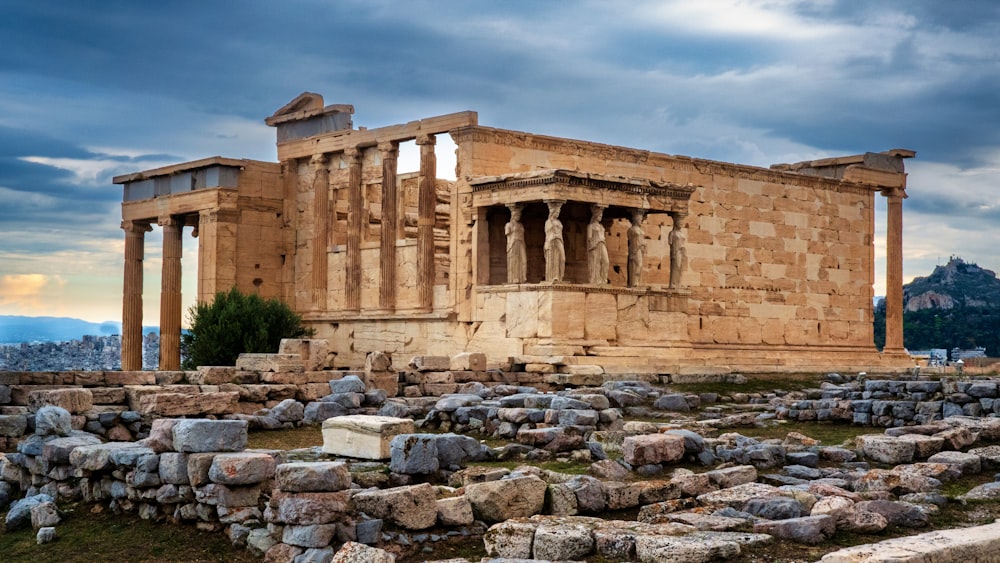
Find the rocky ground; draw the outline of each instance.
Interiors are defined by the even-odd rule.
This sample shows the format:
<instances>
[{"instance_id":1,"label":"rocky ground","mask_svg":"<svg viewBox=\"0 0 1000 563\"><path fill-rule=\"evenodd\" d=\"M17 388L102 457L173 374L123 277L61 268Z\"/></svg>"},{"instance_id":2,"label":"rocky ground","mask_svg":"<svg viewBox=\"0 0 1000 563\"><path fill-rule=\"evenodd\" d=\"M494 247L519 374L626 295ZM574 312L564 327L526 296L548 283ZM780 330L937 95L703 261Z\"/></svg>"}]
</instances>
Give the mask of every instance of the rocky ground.
<instances>
[{"instance_id":1,"label":"rocky ground","mask_svg":"<svg viewBox=\"0 0 1000 563\"><path fill-rule=\"evenodd\" d=\"M609 382L602 386L543 393L524 386L470 384L447 396L372 401L348 378L332 383L327 402L349 403L369 413L414 418L418 433L393 438L391 461L380 463L335 458L317 447L294 449L257 461L282 464L310 461L346 463L344 487L357 515L337 521L337 541L356 540L396 554L400 561L478 561L484 557L557 561L814 561L837 548L923 532L992 522L1000 513L1000 484L993 475L1000 467L1000 418L959 414L941 417L946 404L993 406L998 387L993 379L928 385L927 380L872 384L872 380L831 374L823 382L786 392L733 385L733 391L658 387L638 382ZM38 432L0 463L0 474L30 495L72 493L72 475L86 464L83 455L57 455L53 441L68 439ZM327 561L334 547L312 546L309 527L270 522L264 529L245 522L231 525L230 535L274 561ZM155 473L123 463L107 470L122 475L122 488L142 515L146 500L158 496ZM46 521L44 510L14 504L5 519ZM172 509L145 507L148 516L184 520L186 501L180 499ZM860 423L851 411L861 408L881 419L901 424L878 429ZM52 470L38 474L34 470L63 456L69 460L55 482ZM264 520L286 509L278 499L265 496ZM200 515L201 500L187 512ZM921 425L904 418L922 414ZM294 405L281 403L282 418ZM150 486L140 490L139 473ZM938 416L926 404L938 402ZM254 425L253 416L237 418Z\"/></svg>"}]
</instances>

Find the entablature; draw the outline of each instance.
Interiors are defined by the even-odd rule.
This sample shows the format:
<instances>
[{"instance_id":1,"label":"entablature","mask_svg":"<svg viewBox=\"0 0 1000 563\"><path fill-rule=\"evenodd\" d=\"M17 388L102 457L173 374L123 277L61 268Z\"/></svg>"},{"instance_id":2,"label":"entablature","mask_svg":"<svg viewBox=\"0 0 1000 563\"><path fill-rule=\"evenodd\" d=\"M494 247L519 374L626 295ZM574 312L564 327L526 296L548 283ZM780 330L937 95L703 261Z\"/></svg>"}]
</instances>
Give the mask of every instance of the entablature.
<instances>
[{"instance_id":1,"label":"entablature","mask_svg":"<svg viewBox=\"0 0 1000 563\"><path fill-rule=\"evenodd\" d=\"M561 169L548 169L530 172L466 179L472 190L473 207L482 207L550 200L572 201L612 207L624 207L645 210L650 213L687 213L689 199L697 187L691 184L683 185L640 178L615 177Z\"/></svg>"}]
</instances>

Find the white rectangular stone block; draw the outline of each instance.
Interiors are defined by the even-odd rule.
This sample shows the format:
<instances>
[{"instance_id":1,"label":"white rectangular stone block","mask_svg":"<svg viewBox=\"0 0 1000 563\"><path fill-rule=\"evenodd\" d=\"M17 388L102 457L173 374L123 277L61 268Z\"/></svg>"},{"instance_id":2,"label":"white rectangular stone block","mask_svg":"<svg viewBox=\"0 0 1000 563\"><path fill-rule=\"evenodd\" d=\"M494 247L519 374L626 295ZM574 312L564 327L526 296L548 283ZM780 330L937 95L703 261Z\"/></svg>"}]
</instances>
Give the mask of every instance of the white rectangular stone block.
<instances>
[{"instance_id":1,"label":"white rectangular stone block","mask_svg":"<svg viewBox=\"0 0 1000 563\"><path fill-rule=\"evenodd\" d=\"M390 443L395 435L415 433L414 421L410 419L381 416L361 415L349 415L330 418L323 422L323 452L331 454L356 458L378 460L390 458Z\"/></svg>"}]
</instances>

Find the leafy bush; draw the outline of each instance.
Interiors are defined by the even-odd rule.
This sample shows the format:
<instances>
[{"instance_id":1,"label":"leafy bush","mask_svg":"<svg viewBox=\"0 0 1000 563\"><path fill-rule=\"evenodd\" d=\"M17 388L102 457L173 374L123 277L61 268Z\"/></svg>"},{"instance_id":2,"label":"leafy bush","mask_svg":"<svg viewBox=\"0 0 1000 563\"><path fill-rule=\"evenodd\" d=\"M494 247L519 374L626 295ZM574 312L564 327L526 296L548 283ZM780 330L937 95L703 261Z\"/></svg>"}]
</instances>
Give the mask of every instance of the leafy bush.
<instances>
[{"instance_id":1,"label":"leafy bush","mask_svg":"<svg viewBox=\"0 0 1000 563\"><path fill-rule=\"evenodd\" d=\"M227 292L218 292L211 303L199 303L189 309L190 330L182 334L182 353L185 357L183 369L194 369L198 366L234 366L239 353L272 353L277 351L282 338L299 338L312 335L313 331L304 327L300 316L287 305L276 299L263 299L255 294L244 294L234 288Z\"/></svg>"}]
</instances>

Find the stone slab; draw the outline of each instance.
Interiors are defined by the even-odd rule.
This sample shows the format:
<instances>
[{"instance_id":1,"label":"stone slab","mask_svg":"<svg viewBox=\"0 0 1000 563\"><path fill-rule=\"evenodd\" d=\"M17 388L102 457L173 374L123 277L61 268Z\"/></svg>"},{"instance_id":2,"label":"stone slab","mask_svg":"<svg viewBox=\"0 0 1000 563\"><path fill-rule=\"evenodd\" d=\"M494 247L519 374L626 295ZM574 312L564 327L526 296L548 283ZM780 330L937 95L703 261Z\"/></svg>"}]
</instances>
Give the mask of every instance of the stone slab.
<instances>
[{"instance_id":1,"label":"stone slab","mask_svg":"<svg viewBox=\"0 0 1000 563\"><path fill-rule=\"evenodd\" d=\"M402 418L366 415L348 415L326 419L322 425L323 441L323 453L356 458L378 460L389 459L391 456L390 443L396 435L413 433L415 428L413 420Z\"/></svg>"},{"instance_id":2,"label":"stone slab","mask_svg":"<svg viewBox=\"0 0 1000 563\"><path fill-rule=\"evenodd\" d=\"M930 561L937 563L966 563L974 561L978 563L1000 563L1000 522L987 525L930 532L913 536L894 538L876 543L850 547L827 554L821 559L821 563L924 563Z\"/></svg>"}]
</instances>

